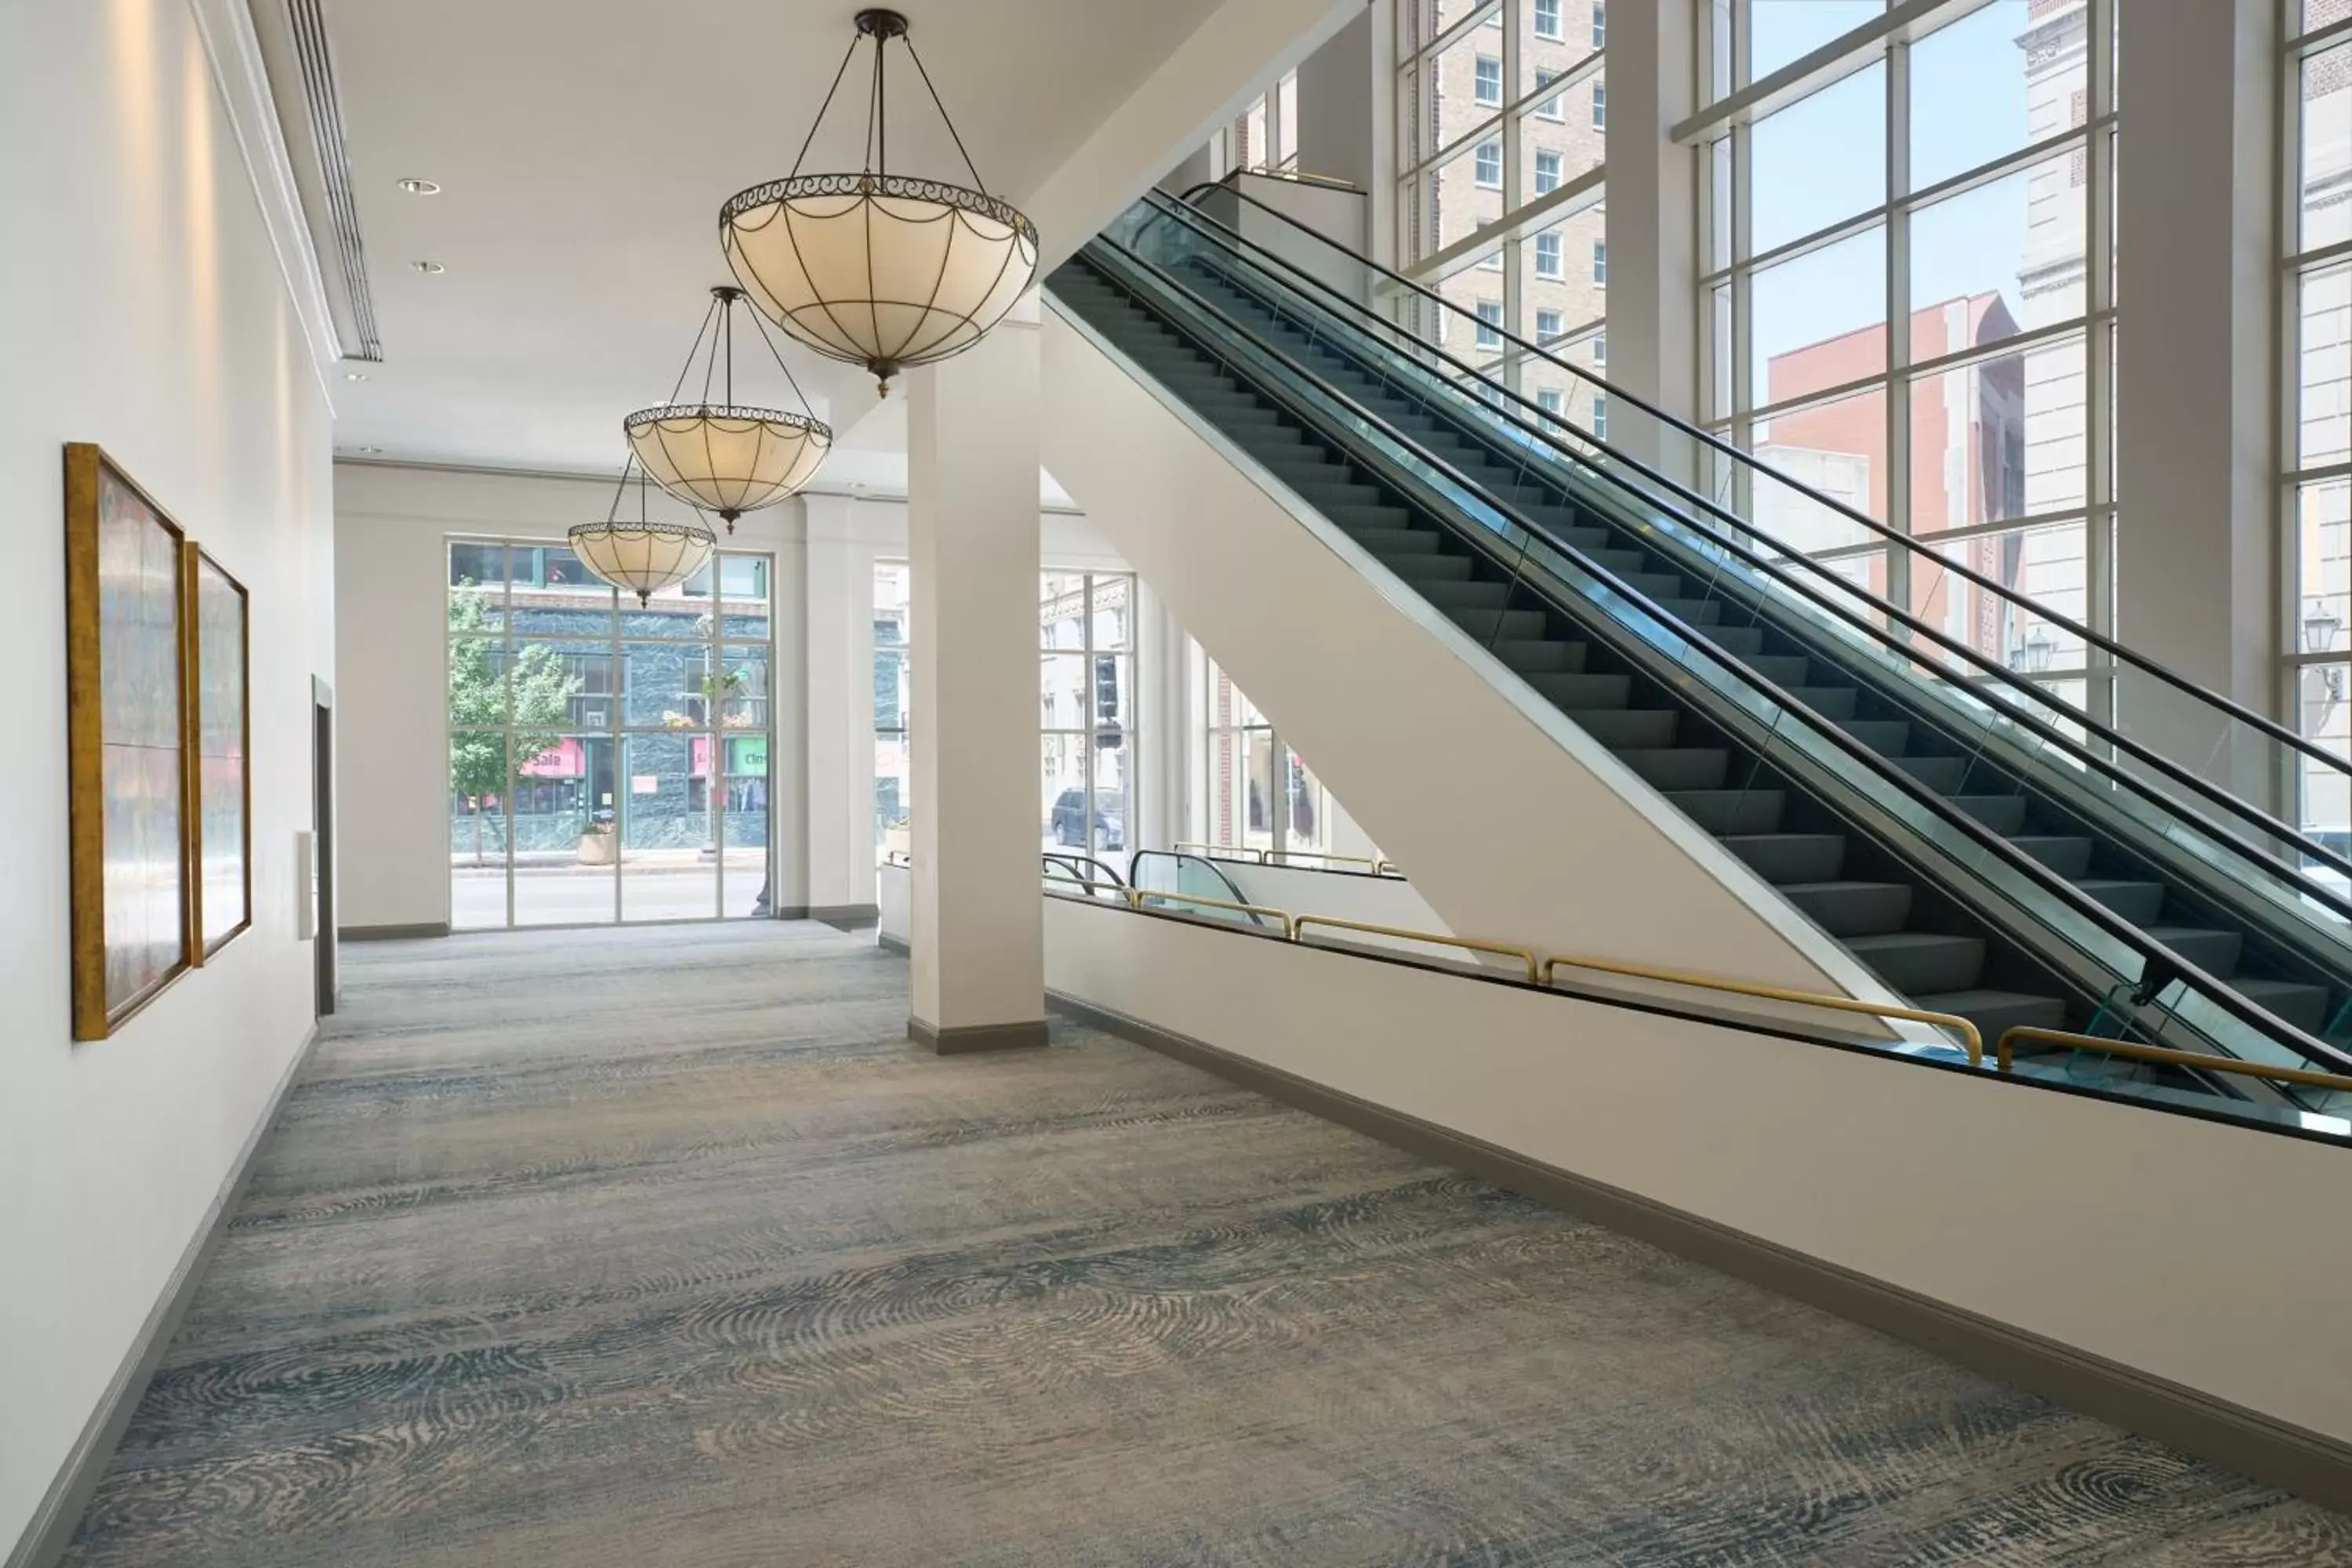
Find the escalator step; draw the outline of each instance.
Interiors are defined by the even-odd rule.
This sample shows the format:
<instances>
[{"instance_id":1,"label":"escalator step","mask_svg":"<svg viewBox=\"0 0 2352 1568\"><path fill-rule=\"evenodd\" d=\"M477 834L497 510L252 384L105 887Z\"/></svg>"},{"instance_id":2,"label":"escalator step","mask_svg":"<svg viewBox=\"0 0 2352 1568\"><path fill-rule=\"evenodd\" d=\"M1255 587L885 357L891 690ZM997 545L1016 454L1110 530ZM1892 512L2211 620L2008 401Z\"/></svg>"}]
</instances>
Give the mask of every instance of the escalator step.
<instances>
[{"instance_id":1,"label":"escalator step","mask_svg":"<svg viewBox=\"0 0 2352 1568\"><path fill-rule=\"evenodd\" d=\"M1983 826L1997 833L2012 836L2021 833L2024 826L2026 803L2021 795L1956 795L1951 803Z\"/></svg>"},{"instance_id":2,"label":"escalator step","mask_svg":"<svg viewBox=\"0 0 2352 1568\"><path fill-rule=\"evenodd\" d=\"M2146 934L2167 946L2183 959L2219 979L2228 980L2234 974L2242 950L2243 935L2238 931L2181 926L2157 925L2146 928Z\"/></svg>"},{"instance_id":3,"label":"escalator step","mask_svg":"<svg viewBox=\"0 0 2352 1568\"><path fill-rule=\"evenodd\" d=\"M1801 655L1767 655L1758 654L1743 661L1759 677L1784 689L1792 689L1803 686L1811 661Z\"/></svg>"},{"instance_id":4,"label":"escalator step","mask_svg":"<svg viewBox=\"0 0 2352 1568\"><path fill-rule=\"evenodd\" d=\"M1725 611L1721 601L1680 599L1653 595L1660 611L1665 615L1688 626L1703 629L1710 640L1718 640L1713 630ZM1726 652L1738 652L1727 647Z\"/></svg>"},{"instance_id":5,"label":"escalator step","mask_svg":"<svg viewBox=\"0 0 2352 1568\"><path fill-rule=\"evenodd\" d=\"M2010 837L2009 843L2059 875L2069 879L2083 877L2087 873L2093 845L2088 837L2068 836L2018 835Z\"/></svg>"},{"instance_id":6,"label":"escalator step","mask_svg":"<svg viewBox=\"0 0 2352 1568\"><path fill-rule=\"evenodd\" d=\"M1982 971L1986 949L1984 939L1932 932L1902 931L1854 938L1844 945L1897 993L1910 997L1974 989Z\"/></svg>"},{"instance_id":7,"label":"escalator step","mask_svg":"<svg viewBox=\"0 0 2352 1568\"><path fill-rule=\"evenodd\" d=\"M1568 710L1625 708L1631 698L1632 678L1626 674L1560 673L1537 673L1528 676L1528 682L1557 706Z\"/></svg>"},{"instance_id":8,"label":"escalator step","mask_svg":"<svg viewBox=\"0 0 2352 1568\"><path fill-rule=\"evenodd\" d=\"M1404 508L1375 504L1371 505L1344 505L1321 509L1325 516L1352 535L1364 531L1392 532L1408 529L1413 515ZM1499 590L1505 585L1494 584Z\"/></svg>"},{"instance_id":9,"label":"escalator step","mask_svg":"<svg viewBox=\"0 0 2352 1568\"><path fill-rule=\"evenodd\" d=\"M1422 596L1433 605L1448 611L1476 609L1500 610L1506 604L1510 591L1508 584L1495 582L1430 583L1421 588Z\"/></svg>"},{"instance_id":10,"label":"escalator step","mask_svg":"<svg viewBox=\"0 0 2352 1568\"><path fill-rule=\"evenodd\" d=\"M2082 879L2075 885L2126 920L2143 926L2153 924L2159 916L2166 890L2161 883L2116 879Z\"/></svg>"},{"instance_id":11,"label":"escalator step","mask_svg":"<svg viewBox=\"0 0 2352 1568\"><path fill-rule=\"evenodd\" d=\"M1832 880L1781 885L1781 892L1832 936L1843 938L1898 932L1910 915L1914 889L1904 883Z\"/></svg>"},{"instance_id":12,"label":"escalator step","mask_svg":"<svg viewBox=\"0 0 2352 1568\"><path fill-rule=\"evenodd\" d=\"M1522 674L1543 673L1576 673L1584 670L1590 645L1568 640L1539 639L1536 640L1499 642L1491 649L1506 667Z\"/></svg>"},{"instance_id":13,"label":"escalator step","mask_svg":"<svg viewBox=\"0 0 2352 1568\"><path fill-rule=\"evenodd\" d=\"M1408 552L1381 558L1391 570L1417 586L1442 582L1468 582L1477 563L1471 556L1442 554L1429 552Z\"/></svg>"},{"instance_id":14,"label":"escalator step","mask_svg":"<svg viewBox=\"0 0 2352 1568\"><path fill-rule=\"evenodd\" d=\"M1663 791L1711 790L1722 787L1729 770L1729 751L1717 748L1637 748L1617 751L1616 755L1647 783Z\"/></svg>"},{"instance_id":15,"label":"escalator step","mask_svg":"<svg viewBox=\"0 0 2352 1568\"><path fill-rule=\"evenodd\" d=\"M1785 794L1777 790L1721 789L1717 790L1667 792L1666 798L1704 830L1718 836L1776 834L1785 808Z\"/></svg>"},{"instance_id":16,"label":"escalator step","mask_svg":"<svg viewBox=\"0 0 2352 1568\"><path fill-rule=\"evenodd\" d=\"M1869 720L1847 718L1840 721L1845 731L1882 756L1899 757L1909 743L1912 727L1908 721L1874 719Z\"/></svg>"},{"instance_id":17,"label":"escalator step","mask_svg":"<svg viewBox=\"0 0 2352 1568\"><path fill-rule=\"evenodd\" d=\"M1776 834L1728 835L1721 842L1768 882L1776 885L1826 882L1837 879L1843 868L1847 841L1842 834Z\"/></svg>"},{"instance_id":18,"label":"escalator step","mask_svg":"<svg viewBox=\"0 0 2352 1568\"><path fill-rule=\"evenodd\" d=\"M1308 502L1328 515L1333 509L1346 507L1373 507L1383 503L1383 493L1378 487L1352 481L1312 484L1286 480ZM1390 531L1410 535L1411 530ZM1433 533L1427 536L1434 540L1437 536Z\"/></svg>"},{"instance_id":19,"label":"escalator step","mask_svg":"<svg viewBox=\"0 0 2352 1568\"><path fill-rule=\"evenodd\" d=\"M1750 626L1717 628L1709 634L1709 640L1727 654L1742 658L1760 653L1765 635L1762 627Z\"/></svg>"},{"instance_id":20,"label":"escalator step","mask_svg":"<svg viewBox=\"0 0 2352 1568\"><path fill-rule=\"evenodd\" d=\"M1968 759L1955 756L1901 756L1891 760L1933 792L1944 795L1955 795L1961 787L1968 771Z\"/></svg>"},{"instance_id":21,"label":"escalator step","mask_svg":"<svg viewBox=\"0 0 2352 1568\"><path fill-rule=\"evenodd\" d=\"M1852 687L1801 686L1784 689L1794 700L1822 717L1835 721L1852 721L1859 694Z\"/></svg>"},{"instance_id":22,"label":"escalator step","mask_svg":"<svg viewBox=\"0 0 2352 1568\"><path fill-rule=\"evenodd\" d=\"M2293 1026L2317 1036L2325 1026L2328 992L2324 986L2281 980L2242 978L2235 983L2235 988L2251 1000Z\"/></svg>"},{"instance_id":23,"label":"escalator step","mask_svg":"<svg viewBox=\"0 0 2352 1568\"><path fill-rule=\"evenodd\" d=\"M1435 529L1386 528L1354 530L1351 536L1375 554L1383 557L1411 553L1436 552L1444 542L1444 535Z\"/></svg>"},{"instance_id":24,"label":"escalator step","mask_svg":"<svg viewBox=\"0 0 2352 1568\"><path fill-rule=\"evenodd\" d=\"M1549 619L1544 612L1538 610L1508 610L1498 612L1486 609L1461 608L1447 610L1448 616L1473 639L1483 644L1508 640L1525 640L1539 638L1547 635Z\"/></svg>"},{"instance_id":25,"label":"escalator step","mask_svg":"<svg viewBox=\"0 0 2352 1568\"><path fill-rule=\"evenodd\" d=\"M2066 1005L2063 998L1989 989L1970 988L1950 992L1916 994L1908 999L1920 1009L1960 1016L1977 1026L1989 1058L2001 1033L2009 1028L2021 1026L2059 1029L2066 1025Z\"/></svg>"},{"instance_id":26,"label":"escalator step","mask_svg":"<svg viewBox=\"0 0 2352 1568\"><path fill-rule=\"evenodd\" d=\"M1601 744L1613 748L1662 747L1672 745L1679 716L1673 709L1590 709L1576 710L1571 716L1580 727Z\"/></svg>"}]
</instances>

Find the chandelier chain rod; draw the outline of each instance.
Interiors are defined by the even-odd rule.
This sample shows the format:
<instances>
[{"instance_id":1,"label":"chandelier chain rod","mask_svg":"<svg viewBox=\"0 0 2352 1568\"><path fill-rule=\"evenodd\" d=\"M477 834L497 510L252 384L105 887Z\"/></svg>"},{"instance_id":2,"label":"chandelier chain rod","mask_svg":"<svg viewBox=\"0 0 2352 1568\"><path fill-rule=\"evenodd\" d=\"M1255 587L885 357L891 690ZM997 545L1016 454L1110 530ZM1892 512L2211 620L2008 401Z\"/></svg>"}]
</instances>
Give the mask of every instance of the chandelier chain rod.
<instances>
[{"instance_id":1,"label":"chandelier chain rod","mask_svg":"<svg viewBox=\"0 0 2352 1568\"><path fill-rule=\"evenodd\" d=\"M617 481L615 493L608 508L607 525L617 521L618 504L625 492L630 471L636 464L635 455L633 449L625 458Z\"/></svg>"},{"instance_id":2,"label":"chandelier chain rod","mask_svg":"<svg viewBox=\"0 0 2352 1568\"><path fill-rule=\"evenodd\" d=\"M985 195L985 186L974 164L925 68L911 41L911 36L903 39L908 54L917 68L919 75L971 174L976 189Z\"/></svg>"},{"instance_id":3,"label":"chandelier chain rod","mask_svg":"<svg viewBox=\"0 0 2352 1568\"><path fill-rule=\"evenodd\" d=\"M792 175L797 177L818 129L836 93L857 46L857 39L854 37L845 55L824 100L821 105L793 167Z\"/></svg>"},{"instance_id":4,"label":"chandelier chain rod","mask_svg":"<svg viewBox=\"0 0 2352 1568\"><path fill-rule=\"evenodd\" d=\"M868 134L866 166L887 174L887 155L886 81L884 56L887 38L877 33L876 39L876 52L873 87L869 101Z\"/></svg>"},{"instance_id":5,"label":"chandelier chain rod","mask_svg":"<svg viewBox=\"0 0 2352 1568\"><path fill-rule=\"evenodd\" d=\"M814 419L814 410L787 363L783 359L772 335L768 332L763 312L754 310L750 313L755 327L802 405L802 412Z\"/></svg>"},{"instance_id":6,"label":"chandelier chain rod","mask_svg":"<svg viewBox=\"0 0 2352 1568\"><path fill-rule=\"evenodd\" d=\"M690 374L693 359L700 350L704 334L709 331L712 313L719 310L719 301L714 299L703 320L684 363L669 400L672 405L676 404Z\"/></svg>"}]
</instances>

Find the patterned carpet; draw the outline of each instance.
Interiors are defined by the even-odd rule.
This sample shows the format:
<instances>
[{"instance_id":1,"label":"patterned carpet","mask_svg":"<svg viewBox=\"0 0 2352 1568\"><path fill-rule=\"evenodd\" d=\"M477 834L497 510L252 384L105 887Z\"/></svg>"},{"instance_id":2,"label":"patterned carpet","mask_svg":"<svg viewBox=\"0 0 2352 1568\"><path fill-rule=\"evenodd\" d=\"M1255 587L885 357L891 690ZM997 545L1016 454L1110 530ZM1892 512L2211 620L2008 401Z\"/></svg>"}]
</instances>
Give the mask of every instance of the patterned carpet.
<instances>
[{"instance_id":1,"label":"patterned carpet","mask_svg":"<svg viewBox=\"0 0 2352 1568\"><path fill-rule=\"evenodd\" d=\"M905 964L821 926L748 924L476 937L349 949L347 1006L264 1147L249 1194L68 1557L81 1565L730 1564L2352 1563L2352 1524L1805 1308L1402 1155L1116 1040L1059 1023L1051 1051L938 1059L907 1046Z\"/></svg>"}]
</instances>

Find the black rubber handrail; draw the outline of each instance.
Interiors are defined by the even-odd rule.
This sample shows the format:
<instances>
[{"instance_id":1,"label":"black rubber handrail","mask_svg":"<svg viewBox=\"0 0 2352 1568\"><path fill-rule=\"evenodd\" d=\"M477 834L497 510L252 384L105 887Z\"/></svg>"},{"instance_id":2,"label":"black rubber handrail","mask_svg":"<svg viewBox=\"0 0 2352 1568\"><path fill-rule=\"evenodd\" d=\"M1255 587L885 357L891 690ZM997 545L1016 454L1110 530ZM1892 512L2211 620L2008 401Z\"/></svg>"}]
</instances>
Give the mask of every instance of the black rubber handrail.
<instances>
[{"instance_id":1,"label":"black rubber handrail","mask_svg":"<svg viewBox=\"0 0 2352 1568\"><path fill-rule=\"evenodd\" d=\"M2150 748L2069 707L2066 721L2302 853L2352 880L2352 859L2339 855L2245 799L2198 776ZM1784 548L1779 559L1763 556L1687 516L1677 520L1725 551L1902 656L1906 646L1851 610L1853 585L1823 563ZM2299 879L2296 869L2170 799L2151 794L2147 785L2036 716L2004 705L1998 710L2087 766L2193 823L2215 840L2253 858L2269 875L2296 879L2294 897L2309 897L2352 920L2352 900ZM1532 422L1480 397L1485 410L1550 448L1580 470L1654 505L1618 476L1592 464L1557 435L1558 420L1507 384L1491 381L1447 350L1413 339L1415 351L1457 369L1539 417ZM1888 600L1874 600L1879 611L2044 708L2061 704L2025 678ZM1239 234L1212 216L1181 208L1166 215L1190 224L1209 226L1263 261L1282 268L1386 331L1403 331L1362 303ZM1578 437L1611 460L1744 533L1756 531L1721 504L1579 428ZM1786 575L1788 565L1800 567L1842 590L1842 597L1828 598ZM1406 388L1406 395L1428 401L1427 395Z\"/></svg>"},{"instance_id":2,"label":"black rubber handrail","mask_svg":"<svg viewBox=\"0 0 2352 1568\"><path fill-rule=\"evenodd\" d=\"M2037 616L2082 638L2085 643L2199 700L2299 752L2352 779L2352 759L2338 757L2262 715L2149 659L2121 644L1954 560L1937 556L1940 566L2011 601L2029 607ZM1724 438L1666 413L1646 400L1517 335L1497 323L1483 323L1484 330L1498 333L1509 343L1564 371L1743 466L1759 469L1774 482L1799 492L1862 528L1911 552L1923 549L1918 542L1897 532L1864 513L1767 466ZM1221 182L1202 182L1187 190L1180 202L1156 191L1145 194L1161 202L1187 205L1203 191L1223 191L1307 235L1323 246L1457 315L1465 315L1459 305L1389 268L1348 249L1297 219Z\"/></svg>"},{"instance_id":3,"label":"black rubber handrail","mask_svg":"<svg viewBox=\"0 0 2352 1568\"><path fill-rule=\"evenodd\" d=\"M1834 725L1824 723L1772 681L1747 668L1697 627L1685 626L1650 598L1507 501L1496 497L1442 457L1340 388L1329 385L1278 345L1270 344L1188 284L1098 236L1087 245L1139 268L1225 329L1229 338L1220 341L1181 328L1201 351L1220 363L1232 363L1220 342L1242 341L1285 371L1309 381L1320 394L1534 538L1540 539L1661 625L1706 650L1726 672L1781 709L1808 721L1817 736L2012 870L2142 960L2142 984L2159 976L2194 984L2211 1003L2253 1031L2304 1058L2352 1069L2352 1056L2284 1021L2132 925ZM1286 387L1265 384L1254 374L1248 378L1260 393L1273 396L1299 419L1349 450L1361 449L1349 432L1335 429L1323 411L1301 405Z\"/></svg>"},{"instance_id":4,"label":"black rubber handrail","mask_svg":"<svg viewBox=\"0 0 2352 1568\"><path fill-rule=\"evenodd\" d=\"M1107 877L1110 885L1123 889L1127 886L1116 869L1107 863L1092 857L1055 851L1042 853L1041 860L1047 865L1059 865L1067 868L1076 879L1091 887L1095 879L1087 874L1085 868L1091 868Z\"/></svg>"}]
</instances>

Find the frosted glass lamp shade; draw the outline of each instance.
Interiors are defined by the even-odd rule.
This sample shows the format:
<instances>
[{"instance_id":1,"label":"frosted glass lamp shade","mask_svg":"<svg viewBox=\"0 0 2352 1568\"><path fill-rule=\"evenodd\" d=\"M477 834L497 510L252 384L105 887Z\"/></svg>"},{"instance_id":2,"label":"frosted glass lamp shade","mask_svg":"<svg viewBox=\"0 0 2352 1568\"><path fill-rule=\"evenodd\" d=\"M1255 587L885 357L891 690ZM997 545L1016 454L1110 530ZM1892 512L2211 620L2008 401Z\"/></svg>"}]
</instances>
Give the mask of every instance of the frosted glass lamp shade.
<instances>
[{"instance_id":1,"label":"frosted glass lamp shade","mask_svg":"<svg viewBox=\"0 0 2352 1568\"><path fill-rule=\"evenodd\" d=\"M700 525L661 521L609 521L574 526L567 536L573 552L600 577L625 591L635 593L644 605L653 593L686 580L702 569L717 546L715 534Z\"/></svg>"},{"instance_id":2,"label":"frosted glass lamp shade","mask_svg":"<svg viewBox=\"0 0 2352 1568\"><path fill-rule=\"evenodd\" d=\"M673 497L725 518L730 525L740 514L778 502L800 489L818 470L834 443L831 428L808 416L762 408L714 405L670 405L641 410L625 419L625 433L645 473Z\"/></svg>"},{"instance_id":3,"label":"frosted glass lamp shade","mask_svg":"<svg viewBox=\"0 0 2352 1568\"><path fill-rule=\"evenodd\" d=\"M801 342L827 356L865 365L884 383L903 368L943 359L969 347L999 322L1032 282L1039 253L1036 229L1017 209L982 193L933 181L868 173L799 176L751 188L725 204L720 223L723 247L737 280L761 311Z\"/></svg>"}]
</instances>

